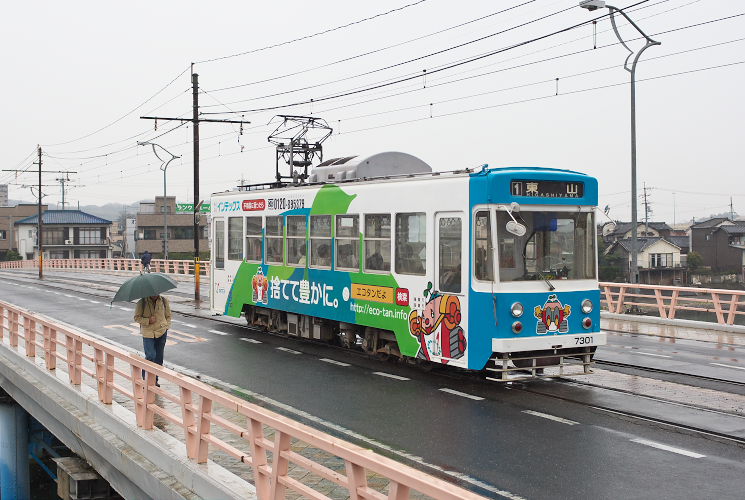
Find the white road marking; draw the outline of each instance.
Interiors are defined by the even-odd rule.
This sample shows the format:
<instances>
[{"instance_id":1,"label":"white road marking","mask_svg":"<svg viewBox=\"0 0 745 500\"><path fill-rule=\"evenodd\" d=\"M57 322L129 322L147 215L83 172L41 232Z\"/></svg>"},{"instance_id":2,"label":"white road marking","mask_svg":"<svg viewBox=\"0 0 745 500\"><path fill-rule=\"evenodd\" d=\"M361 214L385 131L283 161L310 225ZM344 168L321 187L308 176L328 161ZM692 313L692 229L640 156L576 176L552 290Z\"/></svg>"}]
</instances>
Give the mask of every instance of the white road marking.
<instances>
[{"instance_id":1,"label":"white road marking","mask_svg":"<svg viewBox=\"0 0 745 500\"><path fill-rule=\"evenodd\" d=\"M69 294L62 294L65 296L71 298L77 298L73 295Z\"/></svg>"},{"instance_id":2,"label":"white road marking","mask_svg":"<svg viewBox=\"0 0 745 500\"><path fill-rule=\"evenodd\" d=\"M650 353L639 351L633 351L634 354L637 354L651 356L665 358L671 358L671 356L667 355L662 355L658 354Z\"/></svg>"},{"instance_id":3,"label":"white road marking","mask_svg":"<svg viewBox=\"0 0 745 500\"><path fill-rule=\"evenodd\" d=\"M172 320L173 323L177 323L191 328L197 328L197 326L192 324L186 323L182 321L176 320Z\"/></svg>"},{"instance_id":4,"label":"white road marking","mask_svg":"<svg viewBox=\"0 0 745 500\"><path fill-rule=\"evenodd\" d=\"M463 397L479 401L485 399L482 397L476 396L455 390L447 388L440 388L439 390L444 392Z\"/></svg>"},{"instance_id":5,"label":"white road marking","mask_svg":"<svg viewBox=\"0 0 745 500\"><path fill-rule=\"evenodd\" d=\"M89 298L89 302L96 304L100 304L100 302L95 300L90 300Z\"/></svg>"},{"instance_id":6,"label":"white road marking","mask_svg":"<svg viewBox=\"0 0 745 500\"><path fill-rule=\"evenodd\" d=\"M117 308L121 310L130 312L134 310L132 309L131 309L124 307L120 306L116 306Z\"/></svg>"},{"instance_id":7,"label":"white road marking","mask_svg":"<svg viewBox=\"0 0 745 500\"><path fill-rule=\"evenodd\" d=\"M301 352L291 349L284 347L278 347L275 349L279 350L293 354L302 354Z\"/></svg>"},{"instance_id":8,"label":"white road marking","mask_svg":"<svg viewBox=\"0 0 745 500\"><path fill-rule=\"evenodd\" d=\"M230 335L226 332L223 332L218 330L211 329L207 331L218 335L222 335L225 336Z\"/></svg>"},{"instance_id":9,"label":"white road marking","mask_svg":"<svg viewBox=\"0 0 745 500\"><path fill-rule=\"evenodd\" d=\"M736 369L745 370L745 367L730 365L718 363L713 363L712 361L711 365L719 366L723 367L732 368Z\"/></svg>"},{"instance_id":10,"label":"white road marking","mask_svg":"<svg viewBox=\"0 0 745 500\"><path fill-rule=\"evenodd\" d=\"M579 422L574 421L548 414L531 410L524 410L523 413L529 414L535 416L551 420L569 425L578 425Z\"/></svg>"},{"instance_id":11,"label":"white road marking","mask_svg":"<svg viewBox=\"0 0 745 500\"><path fill-rule=\"evenodd\" d=\"M397 380L406 381L410 380L409 378L396 375L383 372L373 372L373 374L393 379Z\"/></svg>"},{"instance_id":12,"label":"white road marking","mask_svg":"<svg viewBox=\"0 0 745 500\"><path fill-rule=\"evenodd\" d=\"M646 440L639 438L635 438L630 441L641 444L666 451L667 451L694 458L703 458L707 455L700 454L695 452L669 446L664 444Z\"/></svg>"},{"instance_id":13,"label":"white road marking","mask_svg":"<svg viewBox=\"0 0 745 500\"><path fill-rule=\"evenodd\" d=\"M351 366L350 364L326 358L321 358L320 361L328 363L346 367Z\"/></svg>"},{"instance_id":14,"label":"white road marking","mask_svg":"<svg viewBox=\"0 0 745 500\"><path fill-rule=\"evenodd\" d=\"M59 295L61 295L61 292L55 291L51 293L53 293Z\"/></svg>"},{"instance_id":15,"label":"white road marking","mask_svg":"<svg viewBox=\"0 0 745 500\"><path fill-rule=\"evenodd\" d=\"M250 338L242 338L239 340L245 341L251 343L257 344L261 344L263 342L258 340Z\"/></svg>"}]
</instances>

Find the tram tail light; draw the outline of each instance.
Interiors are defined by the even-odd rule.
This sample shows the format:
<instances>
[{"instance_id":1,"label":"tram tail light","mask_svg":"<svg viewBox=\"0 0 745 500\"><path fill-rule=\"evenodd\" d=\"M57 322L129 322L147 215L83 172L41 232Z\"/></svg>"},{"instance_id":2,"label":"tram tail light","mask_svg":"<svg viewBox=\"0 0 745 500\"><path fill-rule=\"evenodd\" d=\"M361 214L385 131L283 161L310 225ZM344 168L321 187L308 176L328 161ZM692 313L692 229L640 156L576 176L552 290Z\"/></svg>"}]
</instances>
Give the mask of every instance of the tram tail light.
<instances>
[{"instance_id":1,"label":"tram tail light","mask_svg":"<svg viewBox=\"0 0 745 500\"><path fill-rule=\"evenodd\" d=\"M515 318L520 317L523 315L524 311L524 307L520 302L516 302L512 304L511 309L511 313Z\"/></svg>"},{"instance_id":2,"label":"tram tail light","mask_svg":"<svg viewBox=\"0 0 745 500\"><path fill-rule=\"evenodd\" d=\"M581 308L583 313L588 314L592 311L594 306L591 300L587 299L584 299L581 304Z\"/></svg>"},{"instance_id":3,"label":"tram tail light","mask_svg":"<svg viewBox=\"0 0 745 500\"><path fill-rule=\"evenodd\" d=\"M513 333L518 334L520 334L522 332L523 328L523 326L521 322L519 321L515 321L512 325L512 329Z\"/></svg>"},{"instance_id":4,"label":"tram tail light","mask_svg":"<svg viewBox=\"0 0 745 500\"><path fill-rule=\"evenodd\" d=\"M585 317L582 322L582 326L586 329L590 329L592 326L592 319L588 317Z\"/></svg>"}]
</instances>

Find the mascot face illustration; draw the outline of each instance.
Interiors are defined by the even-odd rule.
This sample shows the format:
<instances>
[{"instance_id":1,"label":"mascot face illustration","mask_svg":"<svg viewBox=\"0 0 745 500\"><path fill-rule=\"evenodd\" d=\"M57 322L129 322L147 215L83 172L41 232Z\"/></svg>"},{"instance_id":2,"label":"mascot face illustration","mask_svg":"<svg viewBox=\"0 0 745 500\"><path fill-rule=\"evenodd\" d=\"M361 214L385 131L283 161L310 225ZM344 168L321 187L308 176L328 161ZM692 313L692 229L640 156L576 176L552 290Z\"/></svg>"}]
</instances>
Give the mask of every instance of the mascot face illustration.
<instances>
[{"instance_id":1,"label":"mascot face illustration","mask_svg":"<svg viewBox=\"0 0 745 500\"><path fill-rule=\"evenodd\" d=\"M556 294L551 294L542 308L541 306L535 306L534 314L538 321L536 332L538 334L555 333L553 334L568 332L568 318L571 313L571 306L567 305L563 307Z\"/></svg>"},{"instance_id":2,"label":"mascot face illustration","mask_svg":"<svg viewBox=\"0 0 745 500\"><path fill-rule=\"evenodd\" d=\"M263 271L260 266L256 273L252 279L253 299L254 303L259 303L268 304L268 296L267 292L269 283L267 277L263 273Z\"/></svg>"},{"instance_id":3,"label":"mascot face illustration","mask_svg":"<svg viewBox=\"0 0 745 500\"><path fill-rule=\"evenodd\" d=\"M443 295L432 289L431 282L424 295L428 300L422 311L411 310L409 319L411 335L417 338L420 348L417 354L417 358L446 363L452 359L458 359L464 356L467 345L465 333L460 324L462 319L461 315L460 302L457 296Z\"/></svg>"}]
</instances>

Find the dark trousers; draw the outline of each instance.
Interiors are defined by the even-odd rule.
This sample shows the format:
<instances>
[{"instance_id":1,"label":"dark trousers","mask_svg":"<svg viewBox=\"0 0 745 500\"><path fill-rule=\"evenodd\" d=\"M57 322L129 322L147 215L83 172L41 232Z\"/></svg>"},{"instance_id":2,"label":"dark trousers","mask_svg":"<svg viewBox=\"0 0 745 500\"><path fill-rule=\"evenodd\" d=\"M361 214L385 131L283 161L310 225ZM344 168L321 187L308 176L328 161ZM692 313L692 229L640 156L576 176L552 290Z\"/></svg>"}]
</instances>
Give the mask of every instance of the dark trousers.
<instances>
[{"instance_id":1,"label":"dark trousers","mask_svg":"<svg viewBox=\"0 0 745 500\"><path fill-rule=\"evenodd\" d=\"M147 338L143 337L143 345L146 359L163 366L164 350L167 337L167 330L160 338ZM145 379L145 372L143 369L142 375ZM158 380L156 376L156 384Z\"/></svg>"}]
</instances>

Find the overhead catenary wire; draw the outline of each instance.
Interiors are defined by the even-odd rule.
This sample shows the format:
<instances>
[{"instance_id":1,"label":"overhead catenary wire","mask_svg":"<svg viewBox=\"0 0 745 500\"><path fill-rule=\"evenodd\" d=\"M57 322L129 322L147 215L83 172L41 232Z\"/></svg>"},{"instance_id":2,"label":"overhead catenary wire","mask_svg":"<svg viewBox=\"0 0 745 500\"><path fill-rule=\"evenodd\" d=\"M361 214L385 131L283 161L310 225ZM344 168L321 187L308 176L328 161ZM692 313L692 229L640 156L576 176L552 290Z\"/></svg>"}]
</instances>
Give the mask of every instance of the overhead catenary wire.
<instances>
[{"instance_id":1,"label":"overhead catenary wire","mask_svg":"<svg viewBox=\"0 0 745 500\"><path fill-rule=\"evenodd\" d=\"M353 21L345 24L326 29L318 32L262 47L241 52L229 55L216 57L197 61L193 64L203 64L242 56L256 53L276 48L323 35L344 29L372 20L402 11L409 8L425 3L428 0L419 0L414 2L370 16Z\"/></svg>"}]
</instances>

